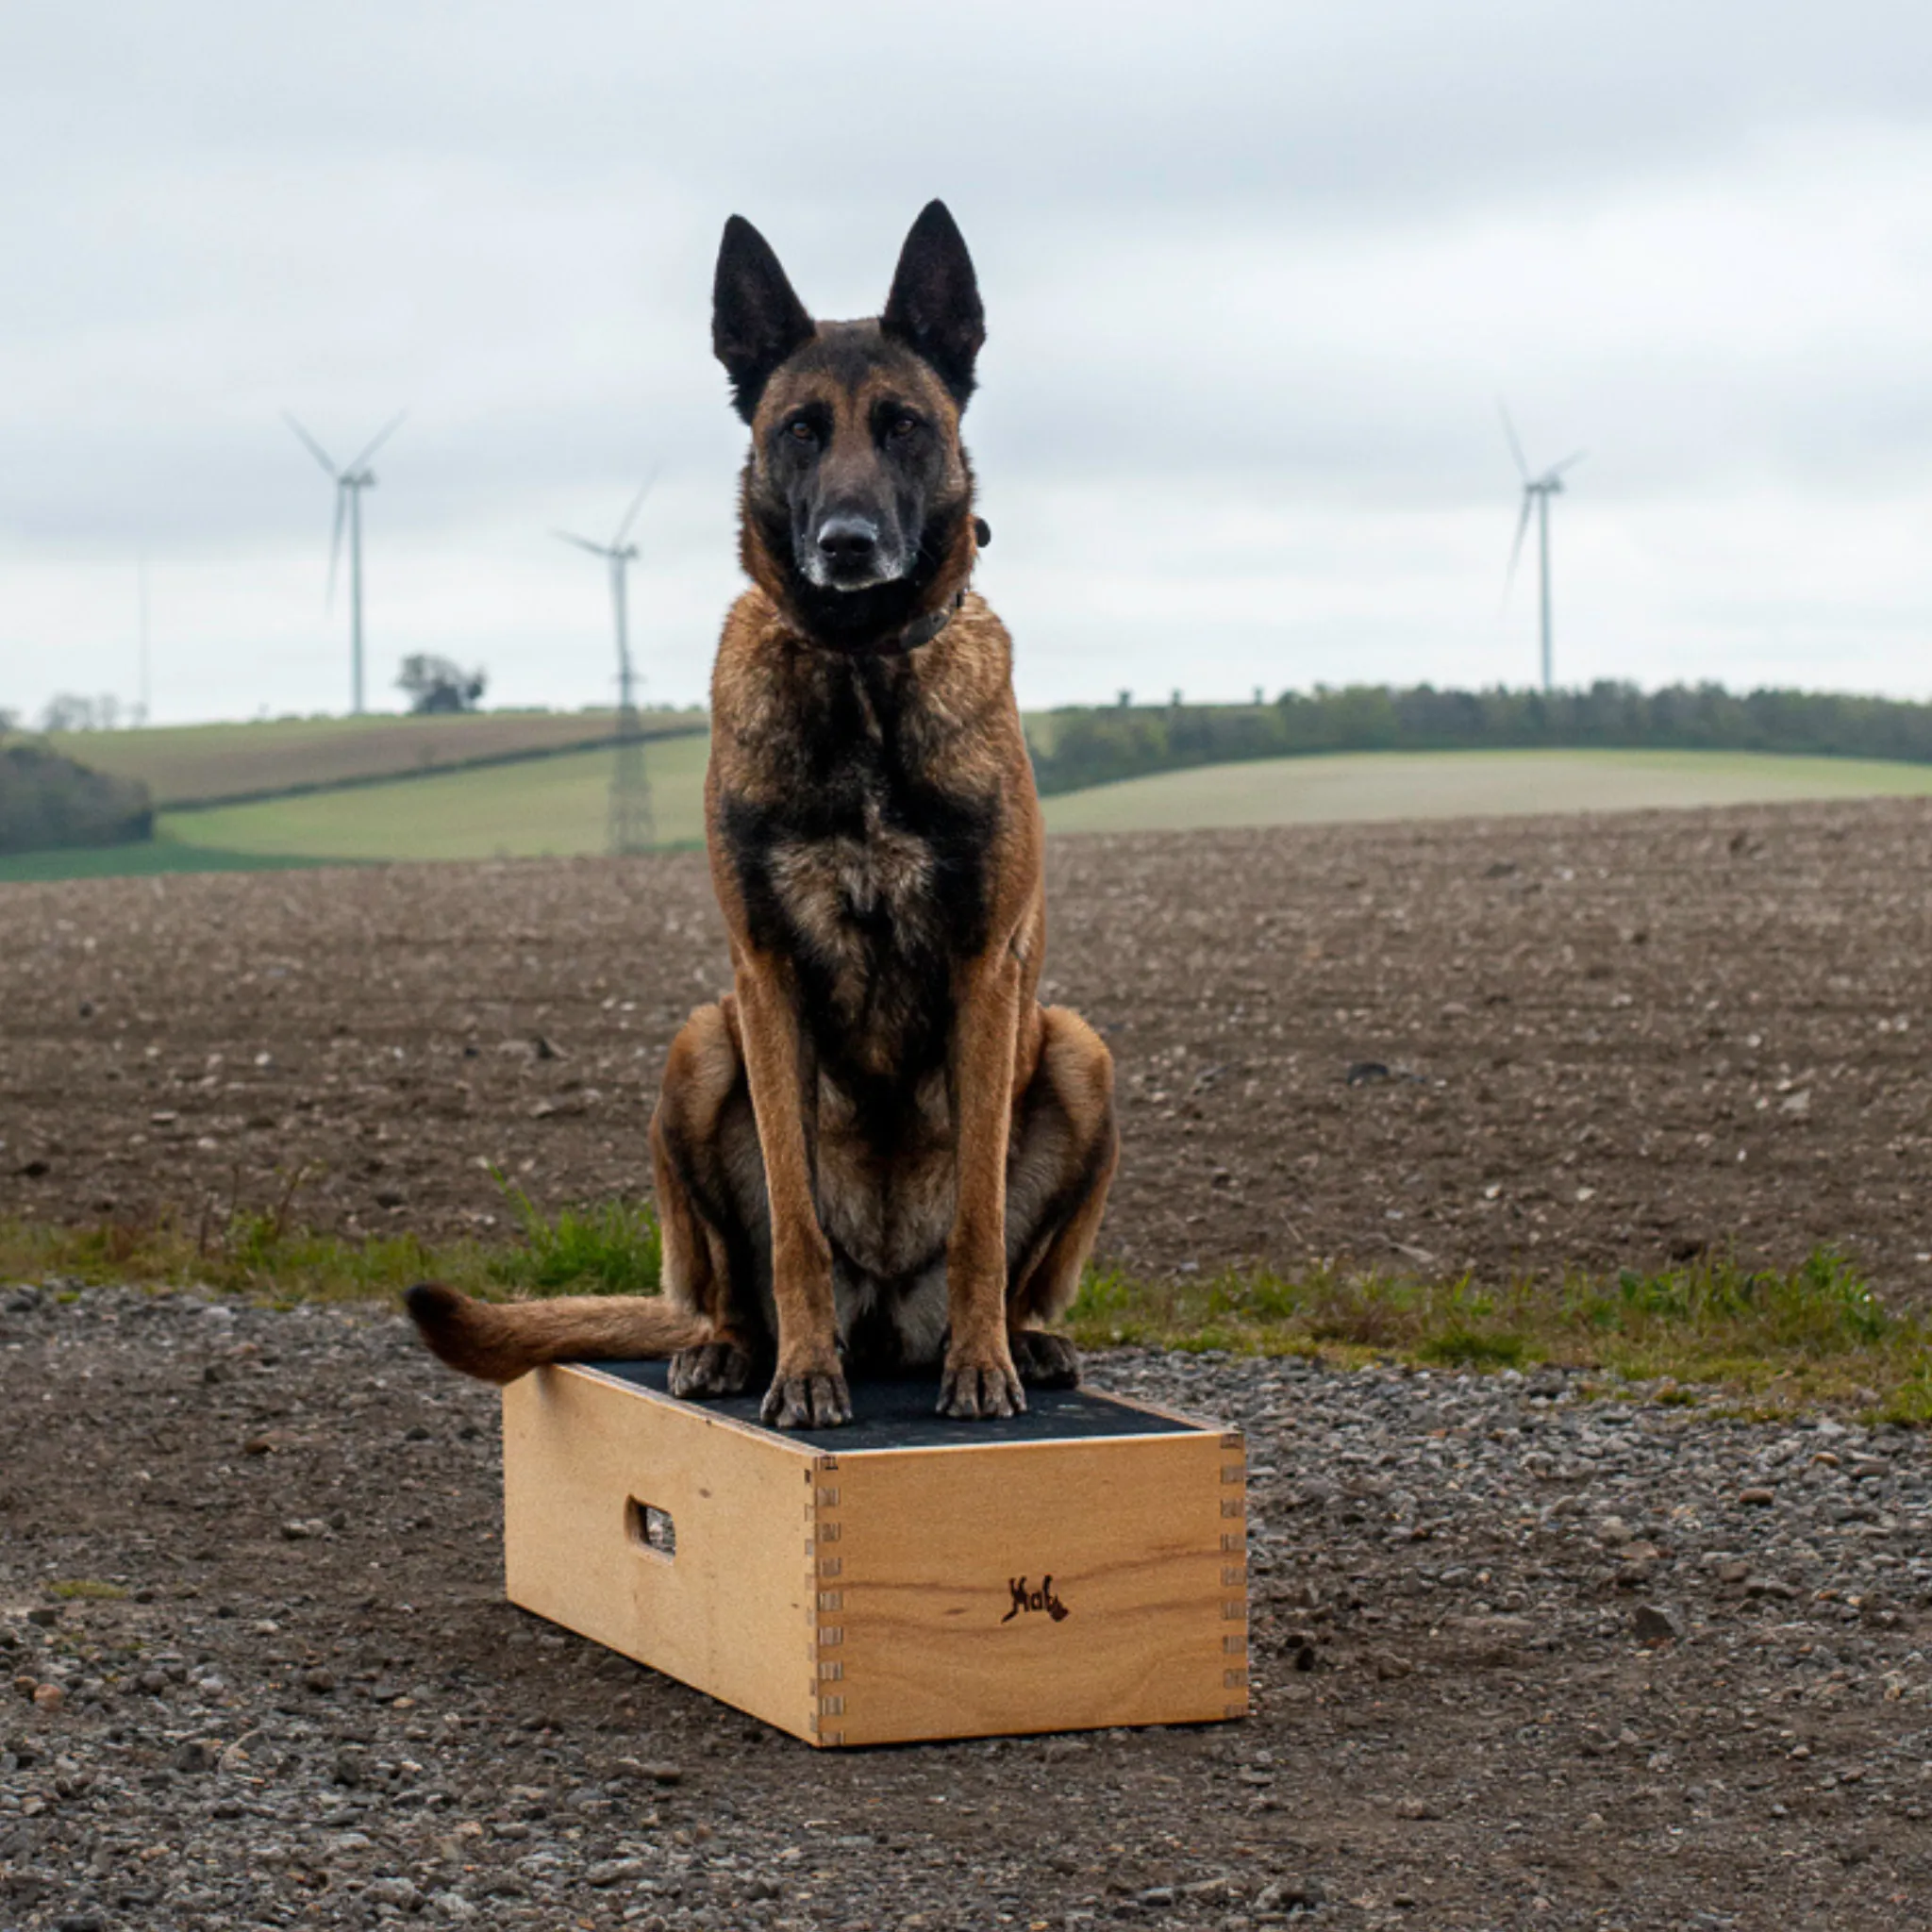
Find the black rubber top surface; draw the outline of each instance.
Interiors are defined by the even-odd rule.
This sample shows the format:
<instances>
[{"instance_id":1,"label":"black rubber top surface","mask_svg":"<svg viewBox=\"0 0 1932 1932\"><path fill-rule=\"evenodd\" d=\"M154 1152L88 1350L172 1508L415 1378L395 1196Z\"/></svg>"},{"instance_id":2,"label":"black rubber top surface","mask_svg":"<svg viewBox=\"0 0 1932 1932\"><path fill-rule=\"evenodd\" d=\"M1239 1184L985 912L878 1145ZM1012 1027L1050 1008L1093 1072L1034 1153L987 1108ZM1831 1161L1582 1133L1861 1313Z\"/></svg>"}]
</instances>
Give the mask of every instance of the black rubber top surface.
<instances>
[{"instance_id":1,"label":"black rubber top surface","mask_svg":"<svg viewBox=\"0 0 1932 1932\"><path fill-rule=\"evenodd\" d=\"M1158 1416L1087 1390L1028 1389L1026 1413L1014 1417L958 1422L935 1414L940 1377L936 1370L913 1378L853 1383L854 1422L844 1427L818 1430L765 1431L785 1441L836 1453L914 1448L958 1447L1115 1436L1163 1435L1188 1431L1192 1425ZM668 1363L661 1361L601 1361L583 1365L668 1396ZM690 1403L691 1408L759 1428L759 1392Z\"/></svg>"}]
</instances>

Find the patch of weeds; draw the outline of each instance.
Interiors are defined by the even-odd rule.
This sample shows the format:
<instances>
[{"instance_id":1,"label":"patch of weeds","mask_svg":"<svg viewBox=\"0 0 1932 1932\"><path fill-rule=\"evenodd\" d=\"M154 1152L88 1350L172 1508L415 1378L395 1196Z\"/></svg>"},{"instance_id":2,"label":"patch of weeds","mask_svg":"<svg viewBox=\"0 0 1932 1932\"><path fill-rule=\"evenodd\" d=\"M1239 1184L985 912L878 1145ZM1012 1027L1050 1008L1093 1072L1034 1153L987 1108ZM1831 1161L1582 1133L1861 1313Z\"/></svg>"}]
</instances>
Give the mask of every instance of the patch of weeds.
<instances>
[{"instance_id":1,"label":"patch of weeds","mask_svg":"<svg viewBox=\"0 0 1932 1932\"><path fill-rule=\"evenodd\" d=\"M1916 1366L1881 1395L1881 1399L1867 1410L1863 1419L1873 1425L1887 1424L1915 1427L1932 1427L1932 1350L1922 1352Z\"/></svg>"},{"instance_id":2,"label":"patch of weeds","mask_svg":"<svg viewBox=\"0 0 1932 1932\"><path fill-rule=\"evenodd\" d=\"M208 1273L214 1286L270 1292L281 1300L319 1297L359 1298L393 1292L421 1279L472 1276L476 1273L481 1252L470 1243L439 1250L409 1234L354 1239L281 1226L270 1217L244 1215L230 1218Z\"/></svg>"},{"instance_id":3,"label":"patch of weeds","mask_svg":"<svg viewBox=\"0 0 1932 1932\"><path fill-rule=\"evenodd\" d=\"M1482 1333L1457 1324L1439 1333L1425 1337L1415 1348L1415 1357L1422 1361L1457 1367L1491 1369L1520 1367L1528 1357L1528 1340L1518 1333Z\"/></svg>"},{"instance_id":4,"label":"patch of weeds","mask_svg":"<svg viewBox=\"0 0 1932 1932\"><path fill-rule=\"evenodd\" d=\"M419 1280L437 1279L477 1294L575 1292L644 1294L658 1291L661 1267L661 1238L655 1213L646 1204L608 1203L545 1214L519 1190L505 1188L519 1223L518 1238L509 1241L430 1242L411 1234L351 1237L295 1225L282 1211L242 1208L208 1214L192 1233L171 1217L142 1223L116 1221L75 1228L38 1223L0 1222L0 1279L58 1280L56 1300L72 1303L83 1285L125 1283L154 1288L191 1288L242 1294L284 1307L304 1300L389 1298Z\"/></svg>"},{"instance_id":5,"label":"patch of weeds","mask_svg":"<svg viewBox=\"0 0 1932 1932\"><path fill-rule=\"evenodd\" d=\"M1069 1316L1072 1334L1084 1346L1122 1343L1247 1353L1321 1355L1339 1360L1383 1359L1477 1372L1548 1364L1600 1372L1606 1378L1577 1384L1579 1400L1630 1399L1632 1383L1663 1388L1652 1398L1672 1406L1700 1406L1714 1387L1749 1402L1755 1413L1787 1414L1808 1406L1863 1407L1874 1419L1932 1427L1932 1325L1888 1310L1844 1257L1822 1248L1791 1271L1747 1269L1722 1254L1665 1271L1491 1285L1465 1278L1438 1282L1317 1265L1297 1275L1261 1270L1177 1282L1139 1282L1114 1268L1091 1274Z\"/></svg>"},{"instance_id":6,"label":"patch of weeds","mask_svg":"<svg viewBox=\"0 0 1932 1932\"><path fill-rule=\"evenodd\" d=\"M94 1579L78 1578L57 1580L47 1586L50 1594L63 1601L124 1601L130 1595L125 1587Z\"/></svg>"},{"instance_id":7,"label":"patch of weeds","mask_svg":"<svg viewBox=\"0 0 1932 1932\"><path fill-rule=\"evenodd\" d=\"M656 1293L661 1282L662 1235L655 1209L647 1203L608 1202L586 1208L567 1207L547 1217L524 1191L491 1172L517 1218L525 1242L522 1248L493 1257L489 1267L493 1281L542 1293L567 1289L583 1293L642 1295Z\"/></svg>"}]
</instances>

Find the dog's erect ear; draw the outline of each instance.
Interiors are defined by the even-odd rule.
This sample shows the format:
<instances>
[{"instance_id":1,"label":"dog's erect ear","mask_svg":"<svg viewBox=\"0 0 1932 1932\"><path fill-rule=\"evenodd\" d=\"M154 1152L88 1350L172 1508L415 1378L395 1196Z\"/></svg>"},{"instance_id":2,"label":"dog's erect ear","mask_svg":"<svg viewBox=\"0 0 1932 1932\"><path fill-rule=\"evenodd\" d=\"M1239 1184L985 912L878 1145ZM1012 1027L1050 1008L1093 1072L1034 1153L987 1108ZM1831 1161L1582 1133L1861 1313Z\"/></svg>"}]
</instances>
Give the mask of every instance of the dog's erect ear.
<instances>
[{"instance_id":1,"label":"dog's erect ear","mask_svg":"<svg viewBox=\"0 0 1932 1932\"><path fill-rule=\"evenodd\" d=\"M725 223L714 277L713 348L728 374L737 410L748 425L753 419L762 391L772 374L814 334L814 323L794 291L770 244L751 224L734 213Z\"/></svg>"},{"instance_id":2,"label":"dog's erect ear","mask_svg":"<svg viewBox=\"0 0 1932 1932\"><path fill-rule=\"evenodd\" d=\"M974 361L986 337L984 314L973 263L960 232L943 203L934 199L923 209L907 237L881 322L884 332L906 342L938 373L961 408L974 389Z\"/></svg>"}]
</instances>

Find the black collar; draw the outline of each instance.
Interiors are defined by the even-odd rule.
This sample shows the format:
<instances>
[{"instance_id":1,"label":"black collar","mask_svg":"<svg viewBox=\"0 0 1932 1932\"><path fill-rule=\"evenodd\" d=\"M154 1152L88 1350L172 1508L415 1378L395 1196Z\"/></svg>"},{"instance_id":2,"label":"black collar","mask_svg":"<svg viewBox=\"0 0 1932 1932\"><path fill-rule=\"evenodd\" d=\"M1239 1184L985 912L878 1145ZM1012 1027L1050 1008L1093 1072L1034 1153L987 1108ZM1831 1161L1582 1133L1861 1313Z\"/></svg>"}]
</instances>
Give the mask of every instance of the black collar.
<instances>
[{"instance_id":1,"label":"black collar","mask_svg":"<svg viewBox=\"0 0 1932 1932\"><path fill-rule=\"evenodd\" d=\"M932 641L944 630L963 605L965 591L963 587L950 602L908 625L893 640L880 647L882 655L903 655Z\"/></svg>"},{"instance_id":2,"label":"black collar","mask_svg":"<svg viewBox=\"0 0 1932 1932\"><path fill-rule=\"evenodd\" d=\"M802 643L850 658L892 658L907 655L939 638L962 607L966 592L963 587L954 597L938 609L915 620L899 631L865 646L854 647L823 642L801 628L791 633Z\"/></svg>"}]
</instances>

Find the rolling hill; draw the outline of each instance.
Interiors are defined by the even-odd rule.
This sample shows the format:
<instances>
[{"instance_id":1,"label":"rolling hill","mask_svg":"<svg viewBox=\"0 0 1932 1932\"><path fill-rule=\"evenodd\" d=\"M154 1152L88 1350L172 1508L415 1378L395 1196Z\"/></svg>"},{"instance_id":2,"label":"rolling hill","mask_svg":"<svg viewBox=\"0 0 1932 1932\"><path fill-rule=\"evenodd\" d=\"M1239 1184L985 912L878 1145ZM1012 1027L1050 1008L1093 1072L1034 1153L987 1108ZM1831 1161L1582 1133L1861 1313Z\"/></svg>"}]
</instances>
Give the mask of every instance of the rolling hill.
<instances>
[{"instance_id":1,"label":"rolling hill","mask_svg":"<svg viewBox=\"0 0 1932 1932\"><path fill-rule=\"evenodd\" d=\"M145 782L158 809L192 800L213 800L415 774L485 759L550 753L609 739L617 727L613 710L502 712L423 716L382 714L53 734L54 747L95 770ZM698 712L646 712L641 719L646 733L703 731L705 720Z\"/></svg>"},{"instance_id":2,"label":"rolling hill","mask_svg":"<svg viewBox=\"0 0 1932 1932\"><path fill-rule=\"evenodd\" d=\"M1341 754L1197 767L1059 795L1043 801L1048 829L1057 834L1624 810L1809 799L1932 795L1932 767L1879 761L1699 752L1507 751ZM607 747L470 769L422 772L259 801L161 812L155 842L87 852L36 854L0 859L0 881L273 866L588 855L606 850L608 787L615 755ZM649 742L645 754L660 845L700 841L707 737L692 733ZM237 786L261 770L251 753L220 763L217 782ZM302 769L313 772L368 760L366 748L331 765L325 743ZM95 735L88 749L142 735ZM408 740L385 732L373 734L398 747ZM191 783L193 766L180 764L178 783Z\"/></svg>"},{"instance_id":3,"label":"rolling hill","mask_svg":"<svg viewBox=\"0 0 1932 1932\"><path fill-rule=\"evenodd\" d=\"M1790 800L1932 794L1932 767L1893 762L1731 753L1579 750L1339 754L1204 766L1068 792L1043 801L1049 831L1067 833L1611 811Z\"/></svg>"}]
</instances>

